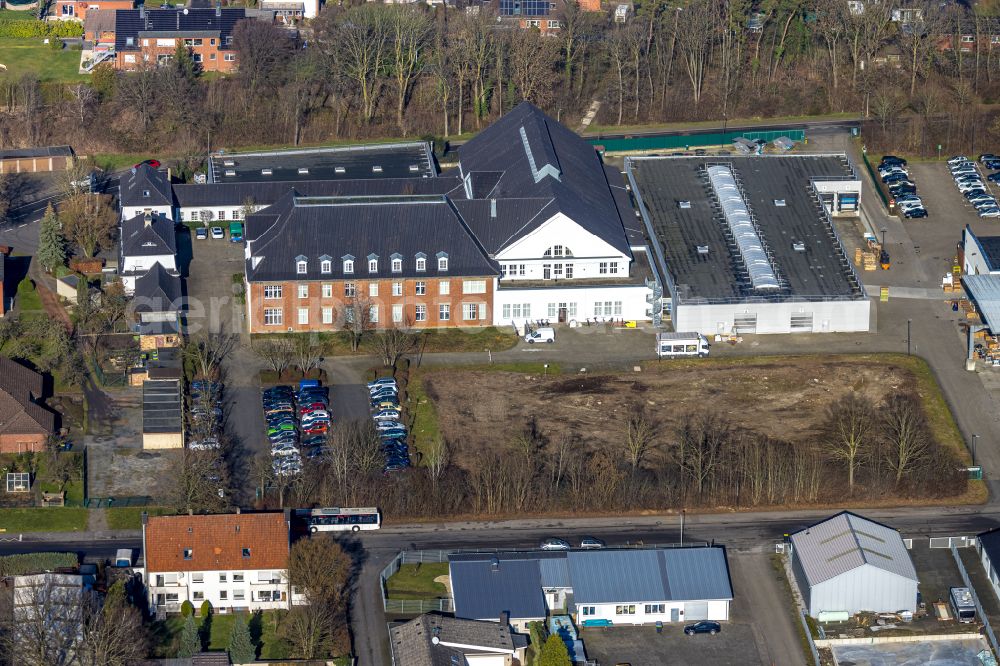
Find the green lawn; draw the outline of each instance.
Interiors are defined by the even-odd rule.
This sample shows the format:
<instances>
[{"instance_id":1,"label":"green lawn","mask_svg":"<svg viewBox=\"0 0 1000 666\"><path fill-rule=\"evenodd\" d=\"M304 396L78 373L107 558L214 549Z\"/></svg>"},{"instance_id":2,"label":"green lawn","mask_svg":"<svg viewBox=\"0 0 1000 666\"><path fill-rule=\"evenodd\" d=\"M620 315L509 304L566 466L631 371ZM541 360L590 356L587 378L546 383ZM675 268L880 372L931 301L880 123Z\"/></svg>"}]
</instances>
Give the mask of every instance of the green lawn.
<instances>
[{"instance_id":1,"label":"green lawn","mask_svg":"<svg viewBox=\"0 0 1000 666\"><path fill-rule=\"evenodd\" d=\"M0 528L9 533L34 532L54 532L81 531L86 529L88 510L83 508L74 507L42 508L8 508L0 509Z\"/></svg>"},{"instance_id":2,"label":"green lawn","mask_svg":"<svg viewBox=\"0 0 1000 666\"><path fill-rule=\"evenodd\" d=\"M257 644L260 660L280 660L289 658L289 645L276 635L276 626L279 619L280 611L265 611L248 618L252 638ZM178 614L153 624L151 633L154 641L153 655L157 657L168 658L176 657L177 647L185 619ZM230 635L235 618L234 614L211 614L208 641L204 647L209 650L224 650L228 648ZM203 635L204 642L204 618L195 617L195 621Z\"/></svg>"},{"instance_id":3,"label":"green lawn","mask_svg":"<svg viewBox=\"0 0 1000 666\"><path fill-rule=\"evenodd\" d=\"M5 75L15 80L19 79L25 74L34 73L41 82L74 82L88 79L87 75L79 75L79 68L81 51L73 49L65 48L58 52L42 42L42 38L6 38L0 38L0 64L7 66Z\"/></svg>"},{"instance_id":4,"label":"green lawn","mask_svg":"<svg viewBox=\"0 0 1000 666\"><path fill-rule=\"evenodd\" d=\"M36 16L36 10L34 9L16 11L18 10L0 9L0 21L34 21Z\"/></svg>"},{"instance_id":5,"label":"green lawn","mask_svg":"<svg viewBox=\"0 0 1000 666\"><path fill-rule=\"evenodd\" d=\"M108 528L114 530L136 530L141 529L141 516L144 511L151 516L166 515L170 515L176 512L166 507L157 507L114 507L106 510Z\"/></svg>"},{"instance_id":6,"label":"green lawn","mask_svg":"<svg viewBox=\"0 0 1000 666\"><path fill-rule=\"evenodd\" d=\"M447 596L447 590L444 584L433 581L438 577L449 573L448 563L421 563L417 564L402 564L398 572L386 580L388 598L399 599L432 599L443 598Z\"/></svg>"}]
</instances>

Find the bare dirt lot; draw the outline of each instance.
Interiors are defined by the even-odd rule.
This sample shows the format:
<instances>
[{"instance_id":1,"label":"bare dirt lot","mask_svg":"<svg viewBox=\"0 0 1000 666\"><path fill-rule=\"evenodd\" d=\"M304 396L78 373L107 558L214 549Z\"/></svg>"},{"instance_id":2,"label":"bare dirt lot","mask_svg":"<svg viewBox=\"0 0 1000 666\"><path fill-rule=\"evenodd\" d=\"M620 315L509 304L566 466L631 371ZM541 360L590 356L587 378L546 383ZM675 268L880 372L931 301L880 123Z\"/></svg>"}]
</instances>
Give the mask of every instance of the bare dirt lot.
<instances>
[{"instance_id":1,"label":"bare dirt lot","mask_svg":"<svg viewBox=\"0 0 1000 666\"><path fill-rule=\"evenodd\" d=\"M506 446L533 419L549 443L568 437L590 445L621 439L625 414L636 403L643 403L661 419L664 432L676 428L684 414L707 408L750 431L792 442L805 441L817 437L828 406L849 392L861 393L878 405L889 393L919 393L936 437L947 446L960 446L953 423L935 384L917 359L895 356L807 356L795 357L668 362L648 364L639 373L543 376L518 372L454 369L429 372L424 378L425 391L435 404L440 432L453 447L456 463L464 467L474 466L477 454L486 448Z\"/></svg>"}]
</instances>

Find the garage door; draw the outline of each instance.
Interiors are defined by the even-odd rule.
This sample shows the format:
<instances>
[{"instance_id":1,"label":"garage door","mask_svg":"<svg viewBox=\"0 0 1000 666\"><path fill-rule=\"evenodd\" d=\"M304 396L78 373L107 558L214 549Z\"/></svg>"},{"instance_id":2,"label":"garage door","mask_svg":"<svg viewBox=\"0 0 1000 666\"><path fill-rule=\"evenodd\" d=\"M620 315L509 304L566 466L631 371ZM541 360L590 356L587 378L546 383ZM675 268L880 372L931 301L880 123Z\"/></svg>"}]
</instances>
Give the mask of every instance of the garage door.
<instances>
[{"instance_id":1,"label":"garage door","mask_svg":"<svg viewBox=\"0 0 1000 666\"><path fill-rule=\"evenodd\" d=\"M685 621L703 620L708 619L708 602L700 602L698 603L686 603L684 608L685 614Z\"/></svg>"}]
</instances>

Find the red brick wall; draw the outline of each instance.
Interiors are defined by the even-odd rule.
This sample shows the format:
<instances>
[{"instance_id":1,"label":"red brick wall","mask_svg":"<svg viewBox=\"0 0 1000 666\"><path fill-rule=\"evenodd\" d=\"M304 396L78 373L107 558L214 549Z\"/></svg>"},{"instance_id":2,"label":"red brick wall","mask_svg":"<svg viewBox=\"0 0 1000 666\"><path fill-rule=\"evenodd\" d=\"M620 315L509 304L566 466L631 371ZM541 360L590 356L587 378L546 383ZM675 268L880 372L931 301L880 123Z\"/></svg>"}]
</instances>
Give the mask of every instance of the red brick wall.
<instances>
[{"instance_id":1,"label":"red brick wall","mask_svg":"<svg viewBox=\"0 0 1000 666\"><path fill-rule=\"evenodd\" d=\"M19 435L5 434L0 436L0 453L20 453L28 451L39 451L43 450L47 436L43 434L27 435Z\"/></svg>"},{"instance_id":2,"label":"red brick wall","mask_svg":"<svg viewBox=\"0 0 1000 666\"><path fill-rule=\"evenodd\" d=\"M324 281L251 283L249 291L252 310L250 326L251 333L298 331L314 331L318 332L342 330L342 316L338 317L338 310L345 302L345 282L354 282L358 297L369 300L379 307L378 327L392 326L392 305L403 304L403 324L416 328L463 327L491 326L493 315L493 277L435 277L430 275L425 279L426 295L417 296L416 288L417 279L337 280ZM476 320L463 320L464 303L485 304L486 312ZM283 308L283 324L279 326L264 325L264 309ZM486 294L462 294L465 279L485 280ZM282 299L264 299L264 286L279 283L282 287ZM325 306L334 308L334 324L322 324L322 310ZM417 304L426 305L427 320L419 323L414 319ZM309 307L309 324L303 325L298 324L298 309ZM439 317L439 307L442 303L450 305L450 320L442 321ZM402 296L392 296L393 282L403 282ZM299 299L298 284L308 285L308 299ZM322 298L322 284L332 284L332 297ZM439 284L442 280L449 284L449 294L440 295ZM369 286L372 282L378 284L378 296L369 296Z\"/></svg>"},{"instance_id":3,"label":"red brick wall","mask_svg":"<svg viewBox=\"0 0 1000 666\"><path fill-rule=\"evenodd\" d=\"M73 16L80 21L84 21L88 10L125 10L134 8L133 0L97 0L94 2L80 2L76 0L59 0L51 11L52 15L58 18L64 17L62 5L70 5L74 7L74 12Z\"/></svg>"},{"instance_id":4,"label":"red brick wall","mask_svg":"<svg viewBox=\"0 0 1000 666\"><path fill-rule=\"evenodd\" d=\"M217 38L203 38L203 46L188 47L191 53L201 55L202 59L199 65L203 71L209 71L230 72L235 70L237 64L235 60L225 61L226 53L235 56L235 51L220 49ZM117 52L116 57L116 68L124 70L133 70L138 68L140 63L148 55L148 62L155 64L160 55L173 56L177 47L155 46L155 39L149 38L150 46L141 46L141 51ZM135 63L125 62L125 54L135 55ZM210 43L214 39L215 44Z\"/></svg>"}]
</instances>

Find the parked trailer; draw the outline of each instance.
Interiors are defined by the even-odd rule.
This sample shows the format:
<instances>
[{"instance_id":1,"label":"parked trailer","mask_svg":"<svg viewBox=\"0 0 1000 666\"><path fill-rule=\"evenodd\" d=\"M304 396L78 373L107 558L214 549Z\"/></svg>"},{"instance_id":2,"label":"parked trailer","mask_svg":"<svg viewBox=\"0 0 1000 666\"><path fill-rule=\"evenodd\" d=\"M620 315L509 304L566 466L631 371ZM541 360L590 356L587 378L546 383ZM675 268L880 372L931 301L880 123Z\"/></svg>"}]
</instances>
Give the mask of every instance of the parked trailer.
<instances>
[{"instance_id":1,"label":"parked trailer","mask_svg":"<svg viewBox=\"0 0 1000 666\"><path fill-rule=\"evenodd\" d=\"M710 347L708 340L702 334L689 332L662 332L657 335L656 350L657 356L661 358L692 356L705 357L709 355Z\"/></svg>"},{"instance_id":2,"label":"parked trailer","mask_svg":"<svg viewBox=\"0 0 1000 666\"><path fill-rule=\"evenodd\" d=\"M973 623L976 619L976 608L969 588L963 587L952 587L950 590L950 599L953 612L956 620L961 623Z\"/></svg>"}]
</instances>

